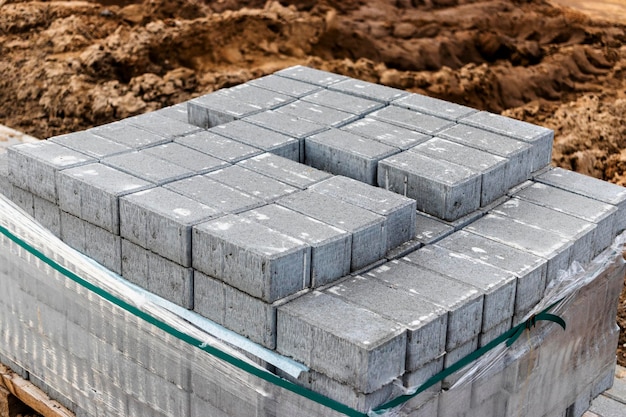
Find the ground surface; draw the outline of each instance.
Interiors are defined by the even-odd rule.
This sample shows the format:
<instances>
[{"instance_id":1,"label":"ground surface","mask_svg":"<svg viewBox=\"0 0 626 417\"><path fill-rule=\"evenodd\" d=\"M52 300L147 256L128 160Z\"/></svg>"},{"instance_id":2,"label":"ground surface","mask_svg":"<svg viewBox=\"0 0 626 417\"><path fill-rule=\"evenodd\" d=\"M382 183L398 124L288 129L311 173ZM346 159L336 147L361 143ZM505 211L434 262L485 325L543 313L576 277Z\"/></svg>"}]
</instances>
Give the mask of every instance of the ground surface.
<instances>
[{"instance_id":1,"label":"ground surface","mask_svg":"<svg viewBox=\"0 0 626 417\"><path fill-rule=\"evenodd\" d=\"M219 88L231 86L294 64L304 64L441 98L540 124L555 130L554 164L626 186L626 2L622 0L585 1L503 0L295 0L289 1L239 0L154 0L46 1L0 0L0 123L40 138L82 129L170 105ZM621 364L626 365L626 335L622 335L618 354ZM626 296L620 305L619 325L626 329ZM557 4L577 7L578 11Z\"/></svg>"}]
</instances>

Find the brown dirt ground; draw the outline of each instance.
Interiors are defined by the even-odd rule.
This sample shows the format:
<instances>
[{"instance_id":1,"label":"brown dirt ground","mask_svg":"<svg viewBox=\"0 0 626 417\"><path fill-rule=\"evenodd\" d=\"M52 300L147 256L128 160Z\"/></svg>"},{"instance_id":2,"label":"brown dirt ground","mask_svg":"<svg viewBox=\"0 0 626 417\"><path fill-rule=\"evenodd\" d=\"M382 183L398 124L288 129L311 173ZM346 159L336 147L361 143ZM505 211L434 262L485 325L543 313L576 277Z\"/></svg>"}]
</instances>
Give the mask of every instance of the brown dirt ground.
<instances>
[{"instance_id":1,"label":"brown dirt ground","mask_svg":"<svg viewBox=\"0 0 626 417\"><path fill-rule=\"evenodd\" d=\"M244 0L145 0L51 1L0 0L0 123L41 138L83 129L176 103L224 87L235 85L295 64L308 65L473 106L546 126L556 131L553 164L626 186L626 20L622 1L468 0L290 0L280 1ZM626 335L623 330L618 349L619 362L626 366ZM618 324L626 330L626 293L621 299ZM573 6L592 14L554 5L558 3Z\"/></svg>"}]
</instances>

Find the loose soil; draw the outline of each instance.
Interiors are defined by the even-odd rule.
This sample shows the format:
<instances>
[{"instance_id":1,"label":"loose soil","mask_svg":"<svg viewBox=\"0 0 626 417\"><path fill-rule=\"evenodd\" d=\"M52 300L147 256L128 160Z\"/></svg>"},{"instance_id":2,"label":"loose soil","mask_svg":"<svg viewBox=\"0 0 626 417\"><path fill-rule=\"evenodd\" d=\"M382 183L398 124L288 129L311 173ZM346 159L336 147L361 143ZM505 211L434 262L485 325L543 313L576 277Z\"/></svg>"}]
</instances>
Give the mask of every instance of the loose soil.
<instances>
[{"instance_id":1,"label":"loose soil","mask_svg":"<svg viewBox=\"0 0 626 417\"><path fill-rule=\"evenodd\" d=\"M551 128L556 131L553 164L626 186L626 7L623 1L515 0L296 0L286 1L240 0L148 0L52 1L0 0L0 123L34 136L44 138L109 122L156 109L255 78L295 64L307 65L488 110ZM626 366L626 335L623 330L618 347L618 361ZM620 303L618 325L626 330L626 293Z\"/></svg>"}]
</instances>

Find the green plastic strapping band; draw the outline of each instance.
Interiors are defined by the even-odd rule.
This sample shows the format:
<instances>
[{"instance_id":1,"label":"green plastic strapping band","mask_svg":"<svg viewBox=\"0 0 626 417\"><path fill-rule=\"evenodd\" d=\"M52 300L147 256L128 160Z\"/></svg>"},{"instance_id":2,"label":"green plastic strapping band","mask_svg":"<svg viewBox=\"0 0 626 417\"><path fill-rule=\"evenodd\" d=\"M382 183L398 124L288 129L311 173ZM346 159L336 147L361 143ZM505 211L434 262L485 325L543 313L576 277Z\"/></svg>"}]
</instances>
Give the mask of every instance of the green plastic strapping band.
<instances>
[{"instance_id":1,"label":"green plastic strapping band","mask_svg":"<svg viewBox=\"0 0 626 417\"><path fill-rule=\"evenodd\" d=\"M178 339L187 343L246 372L338 412L350 417L368 417L367 413L361 412L327 397L260 369L246 362L207 344L191 336L148 314L101 288L92 284L59 264L15 235L4 227L0 225L0 232L21 247L66 277L113 304L153 325ZM537 322L542 320L553 321L565 329L566 325L563 319L547 312L562 300L559 300L538 314L529 318L526 322L519 324L488 344L463 358L438 374L430 378L416 390L413 394L401 396L380 406L373 410L371 414L380 415L392 408L399 406L477 359L501 343L506 341L508 346L514 343L524 330L532 328Z\"/></svg>"}]
</instances>

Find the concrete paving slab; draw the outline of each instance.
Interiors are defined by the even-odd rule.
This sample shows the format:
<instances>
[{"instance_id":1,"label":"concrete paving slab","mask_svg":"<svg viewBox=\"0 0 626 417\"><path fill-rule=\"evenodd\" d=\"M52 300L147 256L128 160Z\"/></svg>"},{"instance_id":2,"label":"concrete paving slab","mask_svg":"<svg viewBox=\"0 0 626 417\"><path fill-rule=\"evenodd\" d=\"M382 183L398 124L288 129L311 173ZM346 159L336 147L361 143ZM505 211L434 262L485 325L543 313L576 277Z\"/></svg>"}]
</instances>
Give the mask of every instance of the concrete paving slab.
<instances>
[{"instance_id":1,"label":"concrete paving slab","mask_svg":"<svg viewBox=\"0 0 626 417\"><path fill-rule=\"evenodd\" d=\"M226 95L215 92L199 97L195 98L187 102L188 122L193 125L206 129L246 117L260 112L264 109L258 106L236 100Z\"/></svg>"},{"instance_id":2,"label":"concrete paving slab","mask_svg":"<svg viewBox=\"0 0 626 417\"><path fill-rule=\"evenodd\" d=\"M59 237L61 233L60 210L58 205L47 200L33 195L33 217L42 225L56 236Z\"/></svg>"},{"instance_id":3,"label":"concrete paving slab","mask_svg":"<svg viewBox=\"0 0 626 417\"><path fill-rule=\"evenodd\" d=\"M215 277L234 287L266 302L272 302L298 292L309 285L310 273L310 247L301 241L282 234L265 226L234 215L227 215L220 218L196 225L193 230L193 267L208 275Z\"/></svg>"},{"instance_id":4,"label":"concrete paving slab","mask_svg":"<svg viewBox=\"0 0 626 417\"><path fill-rule=\"evenodd\" d=\"M177 104L162 108L153 112L155 114L161 115L168 118L182 122L188 123L187 102Z\"/></svg>"},{"instance_id":5,"label":"concrete paving slab","mask_svg":"<svg viewBox=\"0 0 626 417\"><path fill-rule=\"evenodd\" d=\"M215 209L223 213L236 213L248 210L265 204L264 201L227 185L214 180L203 175L199 175L170 183L164 187Z\"/></svg>"},{"instance_id":6,"label":"concrete paving slab","mask_svg":"<svg viewBox=\"0 0 626 417\"><path fill-rule=\"evenodd\" d=\"M102 164L97 163L73 168L60 172L57 179L59 188L59 207L63 210L97 226L101 227L116 235L119 235L119 197L128 194L146 189L152 188L152 184L143 180Z\"/></svg>"},{"instance_id":7,"label":"concrete paving slab","mask_svg":"<svg viewBox=\"0 0 626 417\"><path fill-rule=\"evenodd\" d=\"M11 185L8 178L9 171L8 166L8 158L6 152L0 154L0 193L10 198L9 194Z\"/></svg>"},{"instance_id":8,"label":"concrete paving slab","mask_svg":"<svg viewBox=\"0 0 626 417\"><path fill-rule=\"evenodd\" d=\"M300 161L300 152L301 144L299 140L288 136L242 120L236 121L220 125L209 130L218 134L259 149L296 161Z\"/></svg>"},{"instance_id":9,"label":"concrete paving slab","mask_svg":"<svg viewBox=\"0 0 626 417\"><path fill-rule=\"evenodd\" d=\"M272 74L249 81L248 84L263 88L296 98L299 98L321 89L322 87L314 85L309 83L276 75Z\"/></svg>"},{"instance_id":10,"label":"concrete paving slab","mask_svg":"<svg viewBox=\"0 0 626 417\"><path fill-rule=\"evenodd\" d=\"M371 186L359 181L341 176L334 176L311 186L310 189L321 194L328 195L354 205L368 210L385 217L385 228L387 232L387 251L388 251L415 237L416 221L416 203L413 199L407 198L380 188Z\"/></svg>"},{"instance_id":11,"label":"concrete paving slab","mask_svg":"<svg viewBox=\"0 0 626 417\"><path fill-rule=\"evenodd\" d=\"M504 196L509 187L507 183L503 181L509 169L507 159L463 145L436 137L413 147L408 152L416 152L433 158L438 160L442 160L466 167L471 170L481 175L481 207L485 206L499 198Z\"/></svg>"},{"instance_id":12,"label":"concrete paving slab","mask_svg":"<svg viewBox=\"0 0 626 417\"><path fill-rule=\"evenodd\" d=\"M510 188L530 178L533 164L530 162L539 157L532 154L538 151L528 143L482 129L462 124L458 124L438 133L437 136L481 150L502 157L507 158L509 162L507 174L505 180L506 188Z\"/></svg>"},{"instance_id":13,"label":"concrete paving slab","mask_svg":"<svg viewBox=\"0 0 626 417\"><path fill-rule=\"evenodd\" d=\"M346 383L364 393L371 393L381 388L403 373L406 353L406 332L402 327L371 312L330 295L318 292L313 292L279 307L277 321L277 352L292 357L340 382Z\"/></svg>"},{"instance_id":14,"label":"concrete paving slab","mask_svg":"<svg viewBox=\"0 0 626 417\"><path fill-rule=\"evenodd\" d=\"M122 256L121 269L121 275L150 291L176 304L189 309L193 309L193 270L182 266L122 238L121 251Z\"/></svg>"},{"instance_id":15,"label":"concrete paving slab","mask_svg":"<svg viewBox=\"0 0 626 417\"><path fill-rule=\"evenodd\" d=\"M250 116L243 119L246 121L286 135L295 138L302 139L314 134L328 129L328 126L301 119L295 116L283 112L273 111L267 111ZM303 161L303 156L301 153L300 160Z\"/></svg>"},{"instance_id":16,"label":"concrete paving slab","mask_svg":"<svg viewBox=\"0 0 626 417\"><path fill-rule=\"evenodd\" d=\"M257 106L264 110L271 110L282 106L290 102L295 101L293 97L255 86L249 83L245 83L236 86L219 90L214 94L222 94L235 100L255 106Z\"/></svg>"},{"instance_id":17,"label":"concrete paving slab","mask_svg":"<svg viewBox=\"0 0 626 417\"><path fill-rule=\"evenodd\" d=\"M555 168L536 177L536 181L559 188L616 206L618 208L616 232L619 233L626 228L626 188L594 178L560 168Z\"/></svg>"},{"instance_id":18,"label":"concrete paving slab","mask_svg":"<svg viewBox=\"0 0 626 417\"><path fill-rule=\"evenodd\" d=\"M370 278L374 278L394 287L422 297L435 304L444 308L448 311L448 328L446 338L446 350L452 350L472 339L477 337L480 332L482 320L484 297L476 288L414 264L403 261L391 261L362 275Z\"/></svg>"},{"instance_id":19,"label":"concrete paving slab","mask_svg":"<svg viewBox=\"0 0 626 417\"><path fill-rule=\"evenodd\" d=\"M430 136L411 130L368 117L366 117L340 127L341 129L352 133L378 141L387 145L405 150L410 148L431 138Z\"/></svg>"},{"instance_id":20,"label":"concrete paving slab","mask_svg":"<svg viewBox=\"0 0 626 417\"><path fill-rule=\"evenodd\" d=\"M270 153L264 153L239 162L238 165L257 172L285 183L300 189L305 189L318 182L331 177L332 175L322 171Z\"/></svg>"},{"instance_id":21,"label":"concrete paving slab","mask_svg":"<svg viewBox=\"0 0 626 417\"><path fill-rule=\"evenodd\" d=\"M328 89L337 91L359 97L380 102L385 104L389 104L393 101L409 94L408 92L398 89L352 78L349 78L342 81L328 85Z\"/></svg>"},{"instance_id":22,"label":"concrete paving slab","mask_svg":"<svg viewBox=\"0 0 626 417\"><path fill-rule=\"evenodd\" d=\"M176 139L175 142L232 164L262 153L260 149L244 144L214 133L212 132L205 131L181 137Z\"/></svg>"},{"instance_id":23,"label":"concrete paving slab","mask_svg":"<svg viewBox=\"0 0 626 417\"><path fill-rule=\"evenodd\" d=\"M486 345L495 339L499 337L507 331L511 329L512 325L512 319L510 318L495 325L491 329L483 330L479 336L479 340L478 347L482 347Z\"/></svg>"},{"instance_id":24,"label":"concrete paving slab","mask_svg":"<svg viewBox=\"0 0 626 417\"><path fill-rule=\"evenodd\" d=\"M571 216L567 214L520 199L513 198L508 200L504 203L491 210L492 213L507 217L527 224L535 226L543 230L548 230L561 235L569 239L572 243L572 250L570 262L577 261L584 264L591 260L594 253L597 253L596 242L602 238L596 236L597 228L596 224Z\"/></svg>"},{"instance_id":25,"label":"concrete paving slab","mask_svg":"<svg viewBox=\"0 0 626 417\"><path fill-rule=\"evenodd\" d=\"M609 246L610 246L616 234L615 230L616 226L618 209L615 206L605 203L554 187L544 184L534 182L527 187L516 192L513 196L578 218L590 222L597 224L594 243L595 249L592 255L594 257Z\"/></svg>"},{"instance_id":26,"label":"concrete paving slab","mask_svg":"<svg viewBox=\"0 0 626 417\"><path fill-rule=\"evenodd\" d=\"M565 270L569 267L570 257L572 250L572 243L569 239L548 230L543 230L538 227L519 222L513 221L509 218L493 214L489 214L467 226L466 230L531 253L547 260L546 282L548 283L557 276L557 271L561 269Z\"/></svg>"},{"instance_id":27,"label":"concrete paving slab","mask_svg":"<svg viewBox=\"0 0 626 417\"><path fill-rule=\"evenodd\" d=\"M55 203L57 202L58 196L56 177L57 172L70 168L95 162L93 158L55 143L46 141L38 141L40 142L25 143L12 146L7 150L8 164L8 177L10 182L16 186Z\"/></svg>"},{"instance_id":28,"label":"concrete paving slab","mask_svg":"<svg viewBox=\"0 0 626 417\"><path fill-rule=\"evenodd\" d=\"M348 79L348 77L341 75L309 67L297 65L275 72L275 75L313 84L325 87L344 80Z\"/></svg>"},{"instance_id":29,"label":"concrete paving slab","mask_svg":"<svg viewBox=\"0 0 626 417\"><path fill-rule=\"evenodd\" d=\"M451 234L456 230L453 227L439 219L418 211L416 214L416 232L415 239L425 245L434 243Z\"/></svg>"},{"instance_id":30,"label":"concrete paving slab","mask_svg":"<svg viewBox=\"0 0 626 417\"><path fill-rule=\"evenodd\" d=\"M316 134L305 139L305 164L338 175L343 175L371 185L377 185L377 176L378 162L387 157L400 152L400 149L360 136L344 131L336 129L332 129Z\"/></svg>"},{"instance_id":31,"label":"concrete paving slab","mask_svg":"<svg viewBox=\"0 0 626 417\"><path fill-rule=\"evenodd\" d=\"M439 246L452 251L487 263L514 274L517 278L514 314L522 314L536 305L543 296L546 284L547 263L545 259L490 239L462 230L449 235L436 243Z\"/></svg>"},{"instance_id":32,"label":"concrete paving slab","mask_svg":"<svg viewBox=\"0 0 626 417\"><path fill-rule=\"evenodd\" d=\"M170 138L187 135L201 130L201 128L186 121L173 120L173 119L164 115L154 112L134 116L124 120L131 124L152 133Z\"/></svg>"},{"instance_id":33,"label":"concrete paving slab","mask_svg":"<svg viewBox=\"0 0 626 417\"><path fill-rule=\"evenodd\" d=\"M334 198L312 191L306 190L283 198L277 201L278 204L349 232L352 234L352 247L351 270L356 271L382 258L385 253L387 240L384 225L385 218L369 211Z\"/></svg>"},{"instance_id":34,"label":"concrete paving slab","mask_svg":"<svg viewBox=\"0 0 626 417\"><path fill-rule=\"evenodd\" d=\"M145 130L131 124L125 120L118 121L90 129L90 132L98 136L101 136L135 150L142 149L147 147L170 142L172 138Z\"/></svg>"},{"instance_id":35,"label":"concrete paving slab","mask_svg":"<svg viewBox=\"0 0 626 417\"><path fill-rule=\"evenodd\" d=\"M81 131L53 137L49 138L48 140L89 156L98 160L110 156L116 155L122 153L129 152L133 149L129 147L97 135L93 133L93 129Z\"/></svg>"},{"instance_id":36,"label":"concrete paving slab","mask_svg":"<svg viewBox=\"0 0 626 417\"><path fill-rule=\"evenodd\" d=\"M243 167L239 165L234 165L208 173L206 177L224 184L245 193L253 196L267 203L270 203L280 198L300 190L287 184Z\"/></svg>"},{"instance_id":37,"label":"concrete paving slab","mask_svg":"<svg viewBox=\"0 0 626 417\"><path fill-rule=\"evenodd\" d=\"M595 414L600 417L623 417L625 409L624 404L605 396L600 396L593 401L589 410L590 412Z\"/></svg>"},{"instance_id":38,"label":"concrete paving slab","mask_svg":"<svg viewBox=\"0 0 626 417\"><path fill-rule=\"evenodd\" d=\"M187 177L194 175L194 172L174 163L158 158L147 152L143 151L134 151L132 152L104 158L101 163L136 177L152 183L156 185L161 185Z\"/></svg>"},{"instance_id":39,"label":"concrete paving slab","mask_svg":"<svg viewBox=\"0 0 626 417\"><path fill-rule=\"evenodd\" d=\"M411 93L392 102L393 105L427 114L429 114L449 120L456 121L478 111L475 109L435 98L415 93Z\"/></svg>"},{"instance_id":40,"label":"concrete paving slab","mask_svg":"<svg viewBox=\"0 0 626 417\"><path fill-rule=\"evenodd\" d=\"M434 244L421 248L403 258L403 260L429 269L477 288L484 296L484 306L482 322L482 330L486 331L492 328L497 324L511 318L514 313L515 294L517 279L513 274L463 254L457 253Z\"/></svg>"},{"instance_id":41,"label":"concrete paving slab","mask_svg":"<svg viewBox=\"0 0 626 417\"><path fill-rule=\"evenodd\" d=\"M144 149L142 152L184 168L196 174L204 174L222 168L229 166L228 162L214 157L181 144L173 142Z\"/></svg>"},{"instance_id":42,"label":"concrete paving slab","mask_svg":"<svg viewBox=\"0 0 626 417\"><path fill-rule=\"evenodd\" d=\"M351 261L352 235L344 230L329 225L297 212L275 204L272 204L239 214L240 216L264 225L279 232L297 239L301 240L311 246L311 287L315 288L329 283L339 278L349 274Z\"/></svg>"},{"instance_id":43,"label":"concrete paving slab","mask_svg":"<svg viewBox=\"0 0 626 417\"><path fill-rule=\"evenodd\" d=\"M120 237L106 230L65 212L61 212L60 216L61 228L61 239L68 245L93 259L114 272L121 274L121 242Z\"/></svg>"},{"instance_id":44,"label":"concrete paving slab","mask_svg":"<svg viewBox=\"0 0 626 417\"><path fill-rule=\"evenodd\" d=\"M381 187L416 200L418 210L423 211L444 220L455 220L478 209L480 205L481 191L481 175L469 169L446 161L436 160L414 152L406 151L384 159L379 162L378 175L378 183Z\"/></svg>"},{"instance_id":45,"label":"concrete paving slab","mask_svg":"<svg viewBox=\"0 0 626 417\"><path fill-rule=\"evenodd\" d=\"M433 135L442 130L455 124L448 120L395 106L389 106L368 115L372 118L393 124L429 135Z\"/></svg>"},{"instance_id":46,"label":"concrete paving slab","mask_svg":"<svg viewBox=\"0 0 626 417\"><path fill-rule=\"evenodd\" d=\"M10 185L10 198L15 204L32 217L34 216L34 199L35 195L32 193L14 185Z\"/></svg>"},{"instance_id":47,"label":"concrete paving slab","mask_svg":"<svg viewBox=\"0 0 626 417\"><path fill-rule=\"evenodd\" d=\"M359 118L359 116L355 114L315 104L299 100L276 109L276 112L285 114L296 118L302 120L308 121L326 127L339 127Z\"/></svg>"},{"instance_id":48,"label":"concrete paving slab","mask_svg":"<svg viewBox=\"0 0 626 417\"><path fill-rule=\"evenodd\" d=\"M191 267L191 232L192 226L220 215L219 211L182 195L161 187L154 188L125 196L120 199L120 235L131 242L141 246L185 267Z\"/></svg>"},{"instance_id":49,"label":"concrete paving slab","mask_svg":"<svg viewBox=\"0 0 626 417\"><path fill-rule=\"evenodd\" d=\"M328 107L361 116L383 107L384 105L378 101L376 101L347 94L341 92L324 89L302 97L301 100L315 104Z\"/></svg>"},{"instance_id":50,"label":"concrete paving slab","mask_svg":"<svg viewBox=\"0 0 626 417\"><path fill-rule=\"evenodd\" d=\"M552 130L539 126L484 111L481 111L470 115L459 120L459 123L465 124L508 136L531 144L535 148L534 156L538 159L533 159L531 171L535 171L544 167L550 164L554 134Z\"/></svg>"},{"instance_id":51,"label":"concrete paving slab","mask_svg":"<svg viewBox=\"0 0 626 417\"><path fill-rule=\"evenodd\" d=\"M385 284L380 280L364 276L356 276L343 281L336 285L328 288L325 292L378 314L383 317L400 324L407 329L407 350L406 371L415 371L444 354L446 346L446 340L448 312L443 307L436 305L417 295Z\"/></svg>"}]
</instances>

